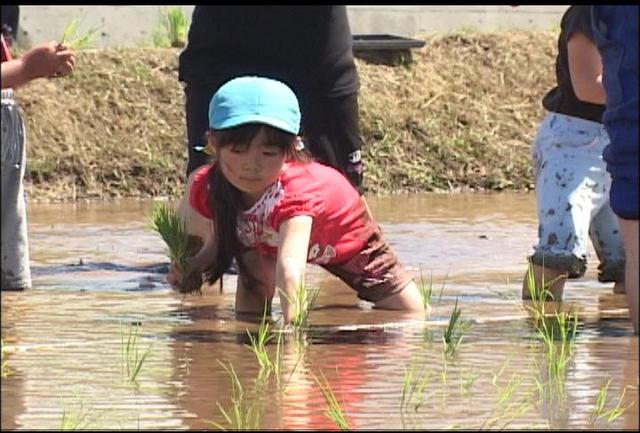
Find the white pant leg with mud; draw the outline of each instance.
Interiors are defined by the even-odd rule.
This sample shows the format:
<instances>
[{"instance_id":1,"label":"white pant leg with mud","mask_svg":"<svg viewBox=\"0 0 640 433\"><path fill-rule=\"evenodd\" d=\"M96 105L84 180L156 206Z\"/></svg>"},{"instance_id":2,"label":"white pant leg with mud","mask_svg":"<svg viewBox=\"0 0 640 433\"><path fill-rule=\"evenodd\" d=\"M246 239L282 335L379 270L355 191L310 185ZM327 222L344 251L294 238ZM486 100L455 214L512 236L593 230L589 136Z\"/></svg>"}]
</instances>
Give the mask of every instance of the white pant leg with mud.
<instances>
[{"instance_id":1,"label":"white pant leg with mud","mask_svg":"<svg viewBox=\"0 0 640 433\"><path fill-rule=\"evenodd\" d=\"M549 113L539 128L533 148L535 165L537 207L539 226L539 241L531 258L533 264L568 272L570 277L582 276L586 269L587 246L590 236L601 264L599 280L604 281L617 281L622 279L624 266L624 250L617 220L611 217L609 198L611 179L602 157L602 152L609 139L604 127L599 123L557 113Z\"/></svg>"},{"instance_id":2,"label":"white pant leg with mud","mask_svg":"<svg viewBox=\"0 0 640 433\"><path fill-rule=\"evenodd\" d=\"M23 184L26 160L26 139L24 122L19 107L13 99L13 90L3 88L1 104L2 111L1 128L1 217L1 290L26 289L31 288L31 274L29 264L26 211Z\"/></svg>"}]
</instances>

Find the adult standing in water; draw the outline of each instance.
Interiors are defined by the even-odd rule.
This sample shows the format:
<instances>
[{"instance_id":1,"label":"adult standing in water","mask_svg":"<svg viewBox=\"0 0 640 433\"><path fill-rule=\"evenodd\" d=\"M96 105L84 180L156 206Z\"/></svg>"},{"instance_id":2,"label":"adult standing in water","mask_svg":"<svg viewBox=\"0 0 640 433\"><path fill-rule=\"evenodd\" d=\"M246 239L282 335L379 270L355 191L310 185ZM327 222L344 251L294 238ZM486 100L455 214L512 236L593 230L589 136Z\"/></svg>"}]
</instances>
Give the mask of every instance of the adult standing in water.
<instances>
[{"instance_id":1,"label":"adult standing in water","mask_svg":"<svg viewBox=\"0 0 640 433\"><path fill-rule=\"evenodd\" d=\"M548 113L538 130L533 149L535 165L537 210L539 223L538 235L539 241L531 258L533 275L525 275L522 295L524 300L531 298L530 279L535 281L535 287L548 286L555 300L561 300L566 279L583 275L586 271L588 242L591 237L600 263L598 278L600 282L614 282L614 293L624 293L624 277L625 253L617 219L609 203L610 177L601 153L610 140L602 122L606 94L602 85L602 63L592 35L590 6L571 5L562 16L556 63L557 85L544 96L542 103Z\"/></svg>"},{"instance_id":2,"label":"adult standing in water","mask_svg":"<svg viewBox=\"0 0 640 433\"><path fill-rule=\"evenodd\" d=\"M636 334L639 326L638 284L639 248L639 160L640 147L638 130L639 114L639 71L638 64L639 48L638 43L640 6L601 6L592 6L592 19L593 31L603 62L603 83L606 94L606 108L602 118L611 140L603 155L612 178L610 197L611 206L619 220L626 253L625 282L626 293L631 320Z\"/></svg>"},{"instance_id":3,"label":"adult standing in water","mask_svg":"<svg viewBox=\"0 0 640 433\"><path fill-rule=\"evenodd\" d=\"M322 5L318 6L195 6L189 31L187 45L179 60L179 80L185 83L188 153L187 176L195 169L208 161L208 156L200 151L205 148L205 134L208 128L208 107L212 96L221 85L237 76L254 75L276 79L289 85L300 99L302 115L302 135L313 157L341 171L362 195L363 168L361 158L362 141L359 126L358 99L359 80L352 50L353 43L345 5Z\"/></svg>"}]
</instances>

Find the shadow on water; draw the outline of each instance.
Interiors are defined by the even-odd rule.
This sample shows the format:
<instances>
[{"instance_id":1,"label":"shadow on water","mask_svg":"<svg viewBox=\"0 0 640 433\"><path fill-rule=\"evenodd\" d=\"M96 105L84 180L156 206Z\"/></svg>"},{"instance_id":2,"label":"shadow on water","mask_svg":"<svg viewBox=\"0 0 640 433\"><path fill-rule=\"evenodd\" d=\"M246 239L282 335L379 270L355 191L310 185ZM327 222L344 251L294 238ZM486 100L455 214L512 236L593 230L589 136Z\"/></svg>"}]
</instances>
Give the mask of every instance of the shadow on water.
<instances>
[{"instance_id":1,"label":"shadow on water","mask_svg":"<svg viewBox=\"0 0 640 433\"><path fill-rule=\"evenodd\" d=\"M109 262L85 262L81 260L77 263L65 264L61 265L41 266L33 266L31 269L33 276L37 277L58 274L62 274L82 272L106 271L123 272L133 272L140 273L161 274L166 275L169 268L169 262L139 266L132 266Z\"/></svg>"},{"instance_id":2,"label":"shadow on water","mask_svg":"<svg viewBox=\"0 0 640 433\"><path fill-rule=\"evenodd\" d=\"M266 393L260 387L261 371L248 337L258 332L259 320L234 315L235 275L225 275L224 293L207 286L201 296L183 296L171 290L164 280L168 264L165 246L149 229L150 202L125 200L113 203L29 206L29 233L34 289L24 293L2 292L3 359L10 371L2 380L2 429L58 429L62 427L130 429L212 429L211 419L228 427L217 404L230 411L238 392L222 365L232 365L244 390L245 409L265 403L258 422L265 429L336 429L336 424L325 415L327 404L316 379L321 373L346 412L351 428L382 429L499 428L638 429L638 338L632 334L624 297L612 294L610 285L597 283L595 253L590 249L587 276L567 283L562 308L579 312L580 318L570 356L559 372L550 374L550 358L519 298L526 261L536 237L535 205L531 194L466 194L371 198L369 203L391 245L411 268L421 273L442 295L433 297L430 319L375 309L357 299L353 291L319 268L310 267L309 284L321 290L303 340L284 333L279 373L270 376ZM456 349L447 353L443 340L457 299L465 326ZM126 369L148 352L136 378L132 381ZM265 345L269 357L276 360L276 338ZM275 323L282 313L276 297L271 318ZM607 392L600 413L594 408L603 388ZM627 409L612 417L617 405Z\"/></svg>"}]
</instances>

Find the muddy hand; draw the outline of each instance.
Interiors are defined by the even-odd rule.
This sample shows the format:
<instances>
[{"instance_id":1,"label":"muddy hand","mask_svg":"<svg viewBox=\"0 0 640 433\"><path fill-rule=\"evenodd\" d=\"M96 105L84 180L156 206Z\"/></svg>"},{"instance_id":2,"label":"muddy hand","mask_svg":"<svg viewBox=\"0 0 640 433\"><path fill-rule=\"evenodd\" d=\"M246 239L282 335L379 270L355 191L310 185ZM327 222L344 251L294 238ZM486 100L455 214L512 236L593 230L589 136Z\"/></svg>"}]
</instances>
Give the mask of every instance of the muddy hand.
<instances>
[{"instance_id":1,"label":"muddy hand","mask_svg":"<svg viewBox=\"0 0 640 433\"><path fill-rule=\"evenodd\" d=\"M166 277L167 282L173 287L175 288L181 285L184 277L183 273L179 266L172 261L168 273Z\"/></svg>"}]
</instances>

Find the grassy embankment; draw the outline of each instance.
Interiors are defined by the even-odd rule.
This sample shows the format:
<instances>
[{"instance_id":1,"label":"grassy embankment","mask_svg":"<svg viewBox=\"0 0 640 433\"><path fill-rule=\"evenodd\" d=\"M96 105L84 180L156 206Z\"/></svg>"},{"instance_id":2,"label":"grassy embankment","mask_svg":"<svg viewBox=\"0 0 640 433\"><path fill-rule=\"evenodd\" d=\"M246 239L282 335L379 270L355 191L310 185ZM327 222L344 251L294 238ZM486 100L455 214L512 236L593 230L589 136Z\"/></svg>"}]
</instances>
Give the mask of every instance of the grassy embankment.
<instances>
[{"instance_id":1,"label":"grassy embankment","mask_svg":"<svg viewBox=\"0 0 640 433\"><path fill-rule=\"evenodd\" d=\"M530 189L533 183L529 149L538 124L544 115L540 100L554 82L555 32L462 33L424 36L426 47L413 52L413 63L403 66L388 66L357 60L361 82L360 102L362 131L366 146L364 157L366 165L365 180L369 194L432 191ZM78 54L77 69L70 77L54 80L37 80L19 91L19 97L26 115L28 144L27 191L31 201L163 196L175 196L181 193L184 177L186 139L183 92L177 78L177 49L155 48L132 48L82 51Z\"/></svg>"}]
</instances>

